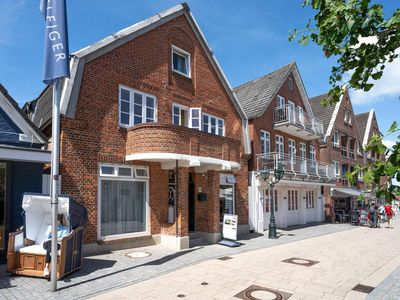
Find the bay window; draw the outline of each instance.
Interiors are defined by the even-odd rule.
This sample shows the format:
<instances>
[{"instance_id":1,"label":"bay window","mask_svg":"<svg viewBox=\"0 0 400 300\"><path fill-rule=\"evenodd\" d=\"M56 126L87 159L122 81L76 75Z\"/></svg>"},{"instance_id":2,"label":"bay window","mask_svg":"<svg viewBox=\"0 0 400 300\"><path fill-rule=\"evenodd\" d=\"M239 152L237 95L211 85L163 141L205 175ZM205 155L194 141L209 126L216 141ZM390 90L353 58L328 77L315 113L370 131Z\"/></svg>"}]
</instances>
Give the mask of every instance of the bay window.
<instances>
[{"instance_id":1,"label":"bay window","mask_svg":"<svg viewBox=\"0 0 400 300\"><path fill-rule=\"evenodd\" d=\"M119 125L122 127L130 127L138 124L147 123L151 123L156 122L156 105L157 107L156 99L154 96L144 93L140 91L125 87L120 86L119 91Z\"/></svg>"}]
</instances>

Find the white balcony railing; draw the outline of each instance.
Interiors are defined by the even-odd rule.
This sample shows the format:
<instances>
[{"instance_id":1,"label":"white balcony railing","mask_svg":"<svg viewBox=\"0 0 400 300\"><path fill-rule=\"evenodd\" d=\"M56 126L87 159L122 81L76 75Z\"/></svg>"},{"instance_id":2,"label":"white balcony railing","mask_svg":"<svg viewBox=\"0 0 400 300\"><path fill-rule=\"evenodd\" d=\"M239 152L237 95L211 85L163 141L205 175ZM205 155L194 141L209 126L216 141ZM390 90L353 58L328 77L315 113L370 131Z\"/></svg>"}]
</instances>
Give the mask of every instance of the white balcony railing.
<instances>
[{"instance_id":1,"label":"white balcony railing","mask_svg":"<svg viewBox=\"0 0 400 300\"><path fill-rule=\"evenodd\" d=\"M323 136L324 132L323 123L319 119L314 117L310 117L307 113L297 107L290 105L283 106L277 107L274 109L274 124L289 123L302 127L319 135Z\"/></svg>"},{"instance_id":2,"label":"white balcony railing","mask_svg":"<svg viewBox=\"0 0 400 300\"><path fill-rule=\"evenodd\" d=\"M257 156L257 167L258 171L267 170L271 172L275 169L282 168L287 176L292 178L297 177L300 179L308 178L311 180L319 180L332 181L336 180L335 175L335 169L333 165L318 161L291 155L272 152L273 153L259 154Z\"/></svg>"}]
</instances>

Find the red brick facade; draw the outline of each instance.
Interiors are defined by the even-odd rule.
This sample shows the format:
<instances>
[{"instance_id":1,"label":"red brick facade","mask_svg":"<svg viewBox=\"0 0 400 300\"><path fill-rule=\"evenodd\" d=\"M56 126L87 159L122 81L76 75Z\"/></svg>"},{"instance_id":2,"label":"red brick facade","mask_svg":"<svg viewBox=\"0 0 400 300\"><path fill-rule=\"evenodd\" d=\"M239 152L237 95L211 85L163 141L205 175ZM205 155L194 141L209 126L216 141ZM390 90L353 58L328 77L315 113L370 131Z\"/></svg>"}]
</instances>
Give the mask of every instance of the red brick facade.
<instances>
[{"instance_id":1,"label":"red brick facade","mask_svg":"<svg viewBox=\"0 0 400 300\"><path fill-rule=\"evenodd\" d=\"M175 224L168 224L168 171L162 169L159 163L125 162L126 155L138 153L156 152L175 153L209 157L239 162L242 169L234 172L237 180L236 189L236 208L240 224L248 224L247 197L247 163L243 149L241 119L184 15L180 16L86 63L78 100L75 118L61 117L61 158L62 192L71 196L87 207L89 215L85 236L85 243L97 242L98 220L99 163L109 163L147 165L150 171L149 188L150 198L151 234L160 234L175 235ZM196 230L204 232L220 232L219 214L219 171L209 171L204 174L194 174L195 190ZM119 123L119 88L120 84L155 96L157 100L157 124L138 125L130 129L120 128ZM177 103L190 107L201 107L202 111L223 119L225 123L225 138L187 128L172 125L172 103ZM188 236L188 181L190 169L182 167L179 171L179 215L178 222L179 236ZM178 46L191 54L191 78L187 78L171 71L171 55L172 45ZM199 186L209 196L206 202L197 202L197 192Z\"/></svg>"}]
</instances>

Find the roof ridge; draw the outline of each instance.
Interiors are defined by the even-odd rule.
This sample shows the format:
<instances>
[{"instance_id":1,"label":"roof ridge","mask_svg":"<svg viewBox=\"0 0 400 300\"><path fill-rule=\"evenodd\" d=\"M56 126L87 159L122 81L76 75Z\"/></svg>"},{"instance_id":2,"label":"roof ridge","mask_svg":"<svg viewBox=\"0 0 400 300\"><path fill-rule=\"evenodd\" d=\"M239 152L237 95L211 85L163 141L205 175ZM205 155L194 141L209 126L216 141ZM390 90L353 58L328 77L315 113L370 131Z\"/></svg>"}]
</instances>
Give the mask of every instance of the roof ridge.
<instances>
[{"instance_id":1,"label":"roof ridge","mask_svg":"<svg viewBox=\"0 0 400 300\"><path fill-rule=\"evenodd\" d=\"M295 62L292 62L273 71L264 75L258 77L254 79L244 83L240 84L240 85L233 88L234 90L239 88L243 86L248 84L253 83L273 74L285 68L290 66L291 67L295 65Z\"/></svg>"}]
</instances>

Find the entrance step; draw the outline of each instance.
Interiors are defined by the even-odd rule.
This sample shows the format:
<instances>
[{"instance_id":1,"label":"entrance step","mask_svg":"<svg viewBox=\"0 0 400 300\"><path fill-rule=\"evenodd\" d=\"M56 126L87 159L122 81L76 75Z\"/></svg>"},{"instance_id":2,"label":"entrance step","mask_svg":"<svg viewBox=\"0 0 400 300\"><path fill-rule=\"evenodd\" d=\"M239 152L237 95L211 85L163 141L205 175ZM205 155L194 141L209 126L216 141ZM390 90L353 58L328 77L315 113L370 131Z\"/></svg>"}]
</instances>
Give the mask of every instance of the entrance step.
<instances>
[{"instance_id":1,"label":"entrance step","mask_svg":"<svg viewBox=\"0 0 400 300\"><path fill-rule=\"evenodd\" d=\"M204 238L203 234L194 232L189 234L189 247L191 248L195 247L209 245L210 243L206 240L208 239Z\"/></svg>"}]
</instances>

